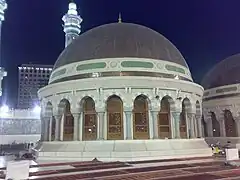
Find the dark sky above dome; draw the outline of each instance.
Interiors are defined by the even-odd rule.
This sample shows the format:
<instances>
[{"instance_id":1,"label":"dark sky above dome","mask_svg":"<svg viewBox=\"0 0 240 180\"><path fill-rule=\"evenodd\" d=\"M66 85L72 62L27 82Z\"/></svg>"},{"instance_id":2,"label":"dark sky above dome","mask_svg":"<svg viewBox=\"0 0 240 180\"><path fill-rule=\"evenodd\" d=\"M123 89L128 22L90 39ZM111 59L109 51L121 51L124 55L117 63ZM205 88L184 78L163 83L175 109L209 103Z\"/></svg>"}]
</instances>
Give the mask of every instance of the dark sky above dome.
<instances>
[{"instance_id":1,"label":"dark sky above dome","mask_svg":"<svg viewBox=\"0 0 240 180\"><path fill-rule=\"evenodd\" d=\"M76 40L65 49L60 56L54 66L56 68L68 64L85 60L108 58L132 57L143 58L157 59L164 60L172 62L188 67L183 57L176 47L167 39L163 36L155 31L154 31L149 28L140 25L129 23L112 23L100 26L99 26L88 31L79 36Z\"/></svg>"},{"instance_id":2,"label":"dark sky above dome","mask_svg":"<svg viewBox=\"0 0 240 180\"><path fill-rule=\"evenodd\" d=\"M231 56L223 60L213 67L206 75L203 79L202 84L205 89L208 89L220 86L228 85L233 84L240 83L240 54L236 54L236 55Z\"/></svg>"},{"instance_id":3,"label":"dark sky above dome","mask_svg":"<svg viewBox=\"0 0 240 180\"><path fill-rule=\"evenodd\" d=\"M239 9L240 5L240 0L198 0L200 1L188 0L181 1L173 0L75 0L79 7L79 11L83 19L82 28L83 32L98 26L109 23L117 22L119 12L122 13L123 22L140 24L155 30L163 35L171 41L179 50L183 55L189 66L195 81L200 82L204 74L214 66L218 62L226 57L240 52L240 32L240 25L239 21L240 13ZM18 80L17 71L18 64L33 62L33 63L54 64L64 47L64 35L62 27L62 16L67 10L69 0L8 0L8 9L6 12L6 20L3 25L2 34L2 63L8 72L8 76L4 82L4 98L6 98L8 103L16 103Z\"/></svg>"}]
</instances>

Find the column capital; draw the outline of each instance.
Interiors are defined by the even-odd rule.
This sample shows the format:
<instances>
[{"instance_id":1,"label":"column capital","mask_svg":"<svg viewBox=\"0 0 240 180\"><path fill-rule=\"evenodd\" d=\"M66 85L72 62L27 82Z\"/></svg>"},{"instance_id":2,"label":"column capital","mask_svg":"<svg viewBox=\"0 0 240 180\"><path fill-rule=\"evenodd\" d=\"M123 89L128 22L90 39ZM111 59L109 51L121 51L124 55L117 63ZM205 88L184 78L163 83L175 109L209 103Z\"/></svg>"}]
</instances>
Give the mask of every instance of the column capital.
<instances>
[{"instance_id":1,"label":"column capital","mask_svg":"<svg viewBox=\"0 0 240 180\"><path fill-rule=\"evenodd\" d=\"M71 113L73 116L80 115L82 113L80 112L71 112Z\"/></svg>"},{"instance_id":2,"label":"column capital","mask_svg":"<svg viewBox=\"0 0 240 180\"><path fill-rule=\"evenodd\" d=\"M132 115L133 113L133 111L125 111L123 112L127 115Z\"/></svg>"},{"instance_id":3,"label":"column capital","mask_svg":"<svg viewBox=\"0 0 240 180\"><path fill-rule=\"evenodd\" d=\"M124 109L124 112L131 112L132 114L133 109L130 107L124 107L123 111Z\"/></svg>"},{"instance_id":4,"label":"column capital","mask_svg":"<svg viewBox=\"0 0 240 180\"><path fill-rule=\"evenodd\" d=\"M153 108L152 107L151 112L158 112L159 114L160 110L159 108Z\"/></svg>"},{"instance_id":5,"label":"column capital","mask_svg":"<svg viewBox=\"0 0 240 180\"><path fill-rule=\"evenodd\" d=\"M59 114L55 115L54 116L54 117L56 120L61 118L63 116Z\"/></svg>"},{"instance_id":6,"label":"column capital","mask_svg":"<svg viewBox=\"0 0 240 180\"><path fill-rule=\"evenodd\" d=\"M174 116L178 116L179 115L180 117L181 111L171 111L171 114Z\"/></svg>"},{"instance_id":7,"label":"column capital","mask_svg":"<svg viewBox=\"0 0 240 180\"><path fill-rule=\"evenodd\" d=\"M197 114L195 115L196 119L198 119L202 118L202 115Z\"/></svg>"}]
</instances>

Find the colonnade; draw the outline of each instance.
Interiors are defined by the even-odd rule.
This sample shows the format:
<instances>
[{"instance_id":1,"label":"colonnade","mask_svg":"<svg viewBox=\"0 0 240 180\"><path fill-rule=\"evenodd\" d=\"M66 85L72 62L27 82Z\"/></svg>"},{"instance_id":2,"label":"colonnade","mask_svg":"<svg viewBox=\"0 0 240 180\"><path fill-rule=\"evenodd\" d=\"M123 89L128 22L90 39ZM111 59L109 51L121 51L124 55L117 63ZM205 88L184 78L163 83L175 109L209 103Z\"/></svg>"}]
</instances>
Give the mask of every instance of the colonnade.
<instances>
[{"instance_id":1,"label":"colonnade","mask_svg":"<svg viewBox=\"0 0 240 180\"><path fill-rule=\"evenodd\" d=\"M203 124L204 126L205 131L204 134L206 137L236 137L240 136L240 117L233 117L233 115L231 111L229 110L224 110L220 112L222 113L217 113L213 111L208 112L208 114L204 114Z\"/></svg>"},{"instance_id":2,"label":"colonnade","mask_svg":"<svg viewBox=\"0 0 240 180\"><path fill-rule=\"evenodd\" d=\"M67 99L63 99L59 104L58 113L54 116L52 103L48 102L46 108L48 113L42 114L42 130L43 128L41 139L43 141L78 141L101 140L118 140L151 139L158 139L193 138L202 137L202 126L200 106L199 102L193 105L190 102L187 98L181 100L181 109L177 108L175 103L171 97L166 96L159 100L160 108L157 109L152 106L150 101L147 96L143 95L137 96L134 101L132 107L125 107L120 97L116 95L112 95L108 99L104 108L95 107L95 101L90 97L85 97L81 102L81 109L76 112L71 110L71 105Z\"/></svg>"}]
</instances>

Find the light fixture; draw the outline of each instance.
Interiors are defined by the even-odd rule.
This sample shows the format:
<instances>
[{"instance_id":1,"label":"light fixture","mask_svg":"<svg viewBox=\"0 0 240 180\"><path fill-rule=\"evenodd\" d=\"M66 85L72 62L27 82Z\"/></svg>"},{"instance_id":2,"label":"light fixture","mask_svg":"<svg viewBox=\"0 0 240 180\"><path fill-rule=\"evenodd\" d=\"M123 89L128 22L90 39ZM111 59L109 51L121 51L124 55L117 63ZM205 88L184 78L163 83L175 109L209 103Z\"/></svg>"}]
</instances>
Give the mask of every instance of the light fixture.
<instances>
[{"instance_id":1,"label":"light fixture","mask_svg":"<svg viewBox=\"0 0 240 180\"><path fill-rule=\"evenodd\" d=\"M0 109L0 113L5 113L9 112L9 107L7 105L3 105Z\"/></svg>"},{"instance_id":2,"label":"light fixture","mask_svg":"<svg viewBox=\"0 0 240 180\"><path fill-rule=\"evenodd\" d=\"M41 107L37 105L33 108L33 112L37 114L41 112Z\"/></svg>"}]
</instances>

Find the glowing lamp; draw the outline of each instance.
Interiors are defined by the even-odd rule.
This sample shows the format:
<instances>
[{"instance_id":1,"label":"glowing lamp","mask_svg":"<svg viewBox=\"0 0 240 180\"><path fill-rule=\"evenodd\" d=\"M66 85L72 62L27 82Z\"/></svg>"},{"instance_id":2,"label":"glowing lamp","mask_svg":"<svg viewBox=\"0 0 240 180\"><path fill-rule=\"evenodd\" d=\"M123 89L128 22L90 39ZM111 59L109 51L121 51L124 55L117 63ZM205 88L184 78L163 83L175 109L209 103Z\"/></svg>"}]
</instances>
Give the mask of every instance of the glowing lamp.
<instances>
[{"instance_id":1,"label":"glowing lamp","mask_svg":"<svg viewBox=\"0 0 240 180\"><path fill-rule=\"evenodd\" d=\"M34 113L40 113L41 111L41 107L39 106L35 106L33 110Z\"/></svg>"},{"instance_id":2,"label":"glowing lamp","mask_svg":"<svg viewBox=\"0 0 240 180\"><path fill-rule=\"evenodd\" d=\"M9 107L7 105L3 105L0 109L1 114L2 113L6 113L9 112Z\"/></svg>"}]
</instances>

